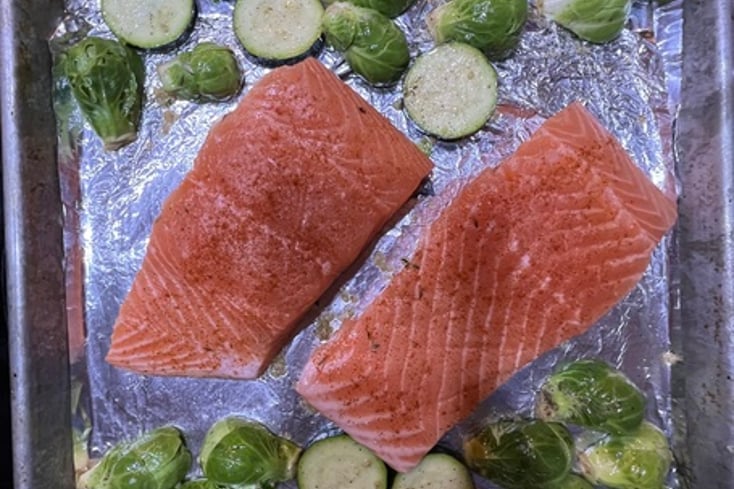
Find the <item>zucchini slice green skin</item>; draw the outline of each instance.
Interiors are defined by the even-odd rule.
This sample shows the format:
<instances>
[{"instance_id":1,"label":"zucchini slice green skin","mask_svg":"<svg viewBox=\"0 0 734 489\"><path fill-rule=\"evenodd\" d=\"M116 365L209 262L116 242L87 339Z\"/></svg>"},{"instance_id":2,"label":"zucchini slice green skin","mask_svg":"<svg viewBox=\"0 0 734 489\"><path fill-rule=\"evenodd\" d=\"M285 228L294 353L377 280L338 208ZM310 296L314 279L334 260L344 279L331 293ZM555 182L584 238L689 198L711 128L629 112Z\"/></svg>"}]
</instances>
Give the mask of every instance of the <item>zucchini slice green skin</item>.
<instances>
[{"instance_id":1,"label":"zucchini slice green skin","mask_svg":"<svg viewBox=\"0 0 734 489\"><path fill-rule=\"evenodd\" d=\"M322 32L321 21L324 10L320 0L237 0L234 11L234 30L238 39L248 53L257 60L272 64L291 62L302 58L312 52L321 45L320 41Z\"/></svg>"},{"instance_id":2,"label":"zucchini slice green skin","mask_svg":"<svg viewBox=\"0 0 734 489\"><path fill-rule=\"evenodd\" d=\"M477 49L466 44L453 42L441 45L418 57L406 74L403 85L404 106L410 118L426 133L448 140L458 139L472 134L480 129L489 119L496 108L498 88L496 71L484 54Z\"/></svg>"},{"instance_id":3,"label":"zucchini slice green skin","mask_svg":"<svg viewBox=\"0 0 734 489\"><path fill-rule=\"evenodd\" d=\"M129 45L145 49L156 49L173 45L178 41L183 40L192 29L196 15L196 8L194 0L101 0L102 13L106 24L117 37Z\"/></svg>"},{"instance_id":4,"label":"zucchini slice green skin","mask_svg":"<svg viewBox=\"0 0 734 489\"><path fill-rule=\"evenodd\" d=\"M431 489L440 488L463 489L475 489L471 474L466 466L450 455L439 453L433 453L425 456L418 466L409 472L396 475L391 489Z\"/></svg>"},{"instance_id":5,"label":"zucchini slice green skin","mask_svg":"<svg viewBox=\"0 0 734 489\"><path fill-rule=\"evenodd\" d=\"M346 435L340 435L318 441L305 450L299 461L297 479L299 489L387 489L387 483L388 473L385 464L372 452Z\"/></svg>"}]
</instances>

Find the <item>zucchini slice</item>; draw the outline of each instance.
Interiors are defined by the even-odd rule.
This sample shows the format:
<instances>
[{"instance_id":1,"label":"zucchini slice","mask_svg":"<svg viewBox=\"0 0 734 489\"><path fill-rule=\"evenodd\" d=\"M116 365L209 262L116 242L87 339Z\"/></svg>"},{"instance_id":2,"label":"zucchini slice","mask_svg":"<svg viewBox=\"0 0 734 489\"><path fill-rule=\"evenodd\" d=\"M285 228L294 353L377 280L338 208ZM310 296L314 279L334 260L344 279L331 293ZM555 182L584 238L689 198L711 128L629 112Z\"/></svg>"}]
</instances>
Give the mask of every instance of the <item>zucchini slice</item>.
<instances>
[{"instance_id":1,"label":"zucchini slice","mask_svg":"<svg viewBox=\"0 0 734 489\"><path fill-rule=\"evenodd\" d=\"M324 10L320 0L237 0L234 11L234 32L245 49L253 56L270 61L286 61L308 53L322 35L321 20Z\"/></svg>"},{"instance_id":2,"label":"zucchini slice","mask_svg":"<svg viewBox=\"0 0 734 489\"><path fill-rule=\"evenodd\" d=\"M463 489L474 489L474 484L469 470L460 462L450 455L438 453L429 454L410 472L398 474L393 482L392 489L429 489L440 488Z\"/></svg>"},{"instance_id":3,"label":"zucchini slice","mask_svg":"<svg viewBox=\"0 0 734 489\"><path fill-rule=\"evenodd\" d=\"M404 106L411 119L424 131L443 139L457 139L474 133L484 125L495 110L497 99L497 75L495 69L482 52L471 46L461 43L448 43L440 46L418 57L406 75L403 86Z\"/></svg>"},{"instance_id":4,"label":"zucchini slice","mask_svg":"<svg viewBox=\"0 0 734 489\"><path fill-rule=\"evenodd\" d=\"M309 447L302 455L299 461L297 476L298 489L387 489L387 469L384 463L372 452L346 435L340 435L318 441Z\"/></svg>"},{"instance_id":5,"label":"zucchini slice","mask_svg":"<svg viewBox=\"0 0 734 489\"><path fill-rule=\"evenodd\" d=\"M172 43L184 35L192 24L195 16L195 7L194 0L101 0L101 7L104 20L112 32L123 41L133 46L146 49L158 48Z\"/></svg>"}]
</instances>

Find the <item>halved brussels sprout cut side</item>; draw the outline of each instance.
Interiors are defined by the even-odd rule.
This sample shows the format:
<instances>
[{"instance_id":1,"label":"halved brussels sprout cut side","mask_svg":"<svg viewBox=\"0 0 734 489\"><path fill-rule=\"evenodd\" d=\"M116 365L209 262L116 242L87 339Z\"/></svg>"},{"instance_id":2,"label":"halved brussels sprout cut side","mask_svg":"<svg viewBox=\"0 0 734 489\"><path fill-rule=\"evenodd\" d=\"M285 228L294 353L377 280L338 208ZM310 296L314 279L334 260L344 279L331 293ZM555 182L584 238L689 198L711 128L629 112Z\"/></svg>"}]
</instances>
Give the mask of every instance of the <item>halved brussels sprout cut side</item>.
<instances>
[{"instance_id":1,"label":"halved brussels sprout cut side","mask_svg":"<svg viewBox=\"0 0 734 489\"><path fill-rule=\"evenodd\" d=\"M585 477L594 484L602 484L612 489L661 489L670 468L672 457L665 435L656 427L645 421L635 433L620 435L612 435L587 449L578 456Z\"/></svg>"},{"instance_id":2,"label":"halved brussels sprout cut side","mask_svg":"<svg viewBox=\"0 0 734 489\"><path fill-rule=\"evenodd\" d=\"M571 423L587 428L613 434L627 433L636 430L642 422L645 414L645 399L641 391L623 374L603 362L596 360L580 360L563 366L549 377L543 385L536 406L536 414L541 419Z\"/></svg>"},{"instance_id":3,"label":"halved brussels sprout cut side","mask_svg":"<svg viewBox=\"0 0 734 489\"><path fill-rule=\"evenodd\" d=\"M552 488L560 485L569 477L574 457L574 444L571 435L565 427L558 423L548 423L537 420L529 421L501 422L490 425L477 435L466 441L464 445L464 455L469 467L484 477L507 489L515 489Z\"/></svg>"},{"instance_id":4,"label":"halved brussels sprout cut side","mask_svg":"<svg viewBox=\"0 0 734 489\"><path fill-rule=\"evenodd\" d=\"M62 63L72 93L85 117L102 140L107 150L115 150L135 140L141 113L144 79L144 66L138 54L130 48L116 41L94 37L88 37L73 46L65 53Z\"/></svg>"}]
</instances>

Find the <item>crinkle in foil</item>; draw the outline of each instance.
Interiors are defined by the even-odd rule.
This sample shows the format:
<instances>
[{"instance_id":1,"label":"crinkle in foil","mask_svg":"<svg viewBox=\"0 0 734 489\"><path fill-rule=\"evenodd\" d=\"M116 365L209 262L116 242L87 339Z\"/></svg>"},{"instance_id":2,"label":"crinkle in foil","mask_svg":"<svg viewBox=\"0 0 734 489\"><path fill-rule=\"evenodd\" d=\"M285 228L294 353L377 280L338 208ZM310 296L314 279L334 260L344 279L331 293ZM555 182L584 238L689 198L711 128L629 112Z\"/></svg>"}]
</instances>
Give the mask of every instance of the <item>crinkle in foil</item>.
<instances>
[{"instance_id":1,"label":"crinkle in foil","mask_svg":"<svg viewBox=\"0 0 734 489\"><path fill-rule=\"evenodd\" d=\"M635 161L661 189L674 196L676 187L672 129L679 94L682 0L664 3L635 3L630 29L606 46L584 43L532 10L519 47L513 57L496 65L500 79L499 110L479 133L457 142L442 142L423 135L402 111L400 87L375 89L353 76L339 54L325 48L317 56L414 141L428 150L436 166L428 189L419 196L417 205L381 237L365 263L333 293L261 378L248 381L143 376L113 368L104 361L114 320L144 256L150 229L165 198L186 175L212 124L237 104L161 103L155 66L202 41L216 41L232 48L247 73L243 95L267 70L246 57L231 28L233 2L200 1L195 29L182 45L167 51L144 54L146 69L146 101L138 141L115 152L106 152L89 126L84 125L62 87L55 94L60 131L59 160L65 211L69 316L74 382L83 390L75 421L91 425L90 455L101 456L112 444L170 422L184 429L189 446L196 452L208 427L219 418L237 413L261 421L276 432L304 445L336 427L302 402L292 388L310 352L349 316L360 313L413 252L422 225L433 220L467 180L484 168L498 165L548 117L574 100L580 100L616 135ZM450 449L458 447L463 434L489 419L531 415L534 398L542 380L562 360L598 356L622 368L644 391L649 399L648 418L671 433L669 313L671 242L667 237L655 251L649 269L635 290L585 334L548 353L526 367L479 406L475 413L449 433L441 443ZM66 0L67 15L50 44L56 52L81 35L110 36L95 0ZM433 47L424 18L440 1L420 0L397 21L408 35L413 56ZM478 479L478 488L494 487ZM669 487L678 487L673 476Z\"/></svg>"}]
</instances>

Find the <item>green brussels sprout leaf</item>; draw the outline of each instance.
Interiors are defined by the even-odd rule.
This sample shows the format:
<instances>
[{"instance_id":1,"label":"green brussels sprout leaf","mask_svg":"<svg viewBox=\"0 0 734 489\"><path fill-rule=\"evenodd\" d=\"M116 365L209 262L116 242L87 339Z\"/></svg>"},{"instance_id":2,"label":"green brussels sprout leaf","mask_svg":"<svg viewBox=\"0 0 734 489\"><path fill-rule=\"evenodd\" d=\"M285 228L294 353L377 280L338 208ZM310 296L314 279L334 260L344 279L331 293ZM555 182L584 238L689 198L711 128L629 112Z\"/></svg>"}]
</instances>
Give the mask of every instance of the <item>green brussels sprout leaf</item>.
<instances>
[{"instance_id":1,"label":"green brussels sprout leaf","mask_svg":"<svg viewBox=\"0 0 734 489\"><path fill-rule=\"evenodd\" d=\"M357 6L374 10L388 17L393 18L397 16L409 8L416 0L345 0ZM324 2L327 6L333 4L336 0L326 0Z\"/></svg>"},{"instance_id":2,"label":"green brussels sprout leaf","mask_svg":"<svg viewBox=\"0 0 734 489\"><path fill-rule=\"evenodd\" d=\"M565 427L558 423L549 423L537 420L513 422L501 422L490 425L479 434L467 440L464 446L464 455L469 466L478 473L506 489L546 489L555 488L569 476L574 456L574 446L572 436Z\"/></svg>"},{"instance_id":3,"label":"green brussels sprout leaf","mask_svg":"<svg viewBox=\"0 0 734 489\"><path fill-rule=\"evenodd\" d=\"M583 478L579 476L574 474L569 474L566 478L555 484L546 485L546 489L593 489L592 485L587 481Z\"/></svg>"},{"instance_id":4,"label":"green brussels sprout leaf","mask_svg":"<svg viewBox=\"0 0 734 489\"><path fill-rule=\"evenodd\" d=\"M538 0L538 8L541 13L572 32L582 39L596 43L604 43L615 39L621 32L629 16L632 4L631 0Z\"/></svg>"},{"instance_id":5,"label":"green brussels sprout leaf","mask_svg":"<svg viewBox=\"0 0 734 489\"><path fill-rule=\"evenodd\" d=\"M374 10L358 7L346 2L337 2L329 6L324 13L322 24L327 43L336 49L343 52L346 60L353 71L372 84L379 85L392 83L399 79L410 60L408 44L404 34L390 19Z\"/></svg>"},{"instance_id":6,"label":"green brussels sprout leaf","mask_svg":"<svg viewBox=\"0 0 734 489\"><path fill-rule=\"evenodd\" d=\"M545 420L571 423L591 429L613 434L627 433L636 430L642 423L645 411L645 398L638 388L624 375L603 362L595 360L581 360L565 365L547 379L542 387L536 406L536 413L538 417Z\"/></svg>"},{"instance_id":7,"label":"green brussels sprout leaf","mask_svg":"<svg viewBox=\"0 0 734 489\"><path fill-rule=\"evenodd\" d=\"M491 59L502 59L510 55L517 44L523 27L527 18L528 8L527 0L453 0L440 6L429 14L427 22L429 30L436 42L443 43L452 41L466 43L482 51Z\"/></svg>"},{"instance_id":8,"label":"green brussels sprout leaf","mask_svg":"<svg viewBox=\"0 0 734 489\"><path fill-rule=\"evenodd\" d=\"M157 70L162 82L163 90L176 98L201 102L214 102L226 100L237 94L242 84L242 74L235 57L230 49L210 42L204 42L196 46L193 50L182 53L172 60L160 65Z\"/></svg>"},{"instance_id":9,"label":"green brussels sprout leaf","mask_svg":"<svg viewBox=\"0 0 734 489\"><path fill-rule=\"evenodd\" d=\"M102 140L107 150L115 150L135 140L141 112L144 77L144 67L142 61L136 52L116 41L94 37L88 37L71 47L63 56L64 72L71 88L72 93L85 117Z\"/></svg>"},{"instance_id":10,"label":"green brussels sprout leaf","mask_svg":"<svg viewBox=\"0 0 734 489\"><path fill-rule=\"evenodd\" d=\"M187 481L180 486L179 489L270 489L270 487L257 484L253 485L228 485L217 483L207 479L196 479L194 480Z\"/></svg>"},{"instance_id":11,"label":"green brussels sprout leaf","mask_svg":"<svg viewBox=\"0 0 734 489\"><path fill-rule=\"evenodd\" d=\"M187 481L182 484L179 489L225 489L227 486L222 485L211 481L207 479L196 479Z\"/></svg>"},{"instance_id":12,"label":"green brussels sprout leaf","mask_svg":"<svg viewBox=\"0 0 734 489\"><path fill-rule=\"evenodd\" d=\"M228 418L215 423L206 435L201 452L201 465L206 477L213 482L224 484L249 484L262 486L292 479L295 474L296 463L301 451L299 447L288 440L275 435L262 425L252 421L233 418Z\"/></svg>"},{"instance_id":13,"label":"green brussels sprout leaf","mask_svg":"<svg viewBox=\"0 0 734 489\"><path fill-rule=\"evenodd\" d=\"M611 435L595 445L588 448L578 456L584 476L594 484L602 484L613 489L661 489L670 468L672 457L665 435L656 427L645 421L635 433L622 435Z\"/></svg>"},{"instance_id":14,"label":"green brussels sprout leaf","mask_svg":"<svg viewBox=\"0 0 734 489\"><path fill-rule=\"evenodd\" d=\"M173 489L185 476L191 466L192 458L178 430L172 427L163 427L146 434L131 443L118 445L110 450L97 465L80 477L77 487L81 489Z\"/></svg>"}]
</instances>

